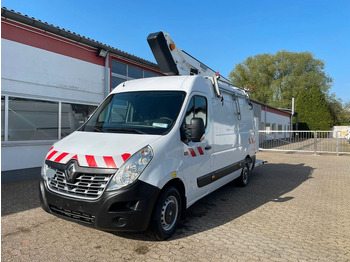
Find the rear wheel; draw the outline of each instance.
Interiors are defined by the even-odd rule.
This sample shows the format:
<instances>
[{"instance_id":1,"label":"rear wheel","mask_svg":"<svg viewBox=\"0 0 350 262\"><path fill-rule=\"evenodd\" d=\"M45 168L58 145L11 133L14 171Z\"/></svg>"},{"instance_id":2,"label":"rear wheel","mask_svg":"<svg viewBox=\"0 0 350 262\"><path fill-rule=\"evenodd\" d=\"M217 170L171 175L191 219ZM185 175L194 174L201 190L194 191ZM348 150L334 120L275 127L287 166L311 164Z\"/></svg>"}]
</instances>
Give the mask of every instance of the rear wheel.
<instances>
[{"instance_id":1,"label":"rear wheel","mask_svg":"<svg viewBox=\"0 0 350 262\"><path fill-rule=\"evenodd\" d=\"M239 176L238 181L239 185L243 187L247 185L249 181L249 163L247 162L245 162L244 167L243 166L242 171L240 177Z\"/></svg>"},{"instance_id":2,"label":"rear wheel","mask_svg":"<svg viewBox=\"0 0 350 262\"><path fill-rule=\"evenodd\" d=\"M180 192L174 187L169 187L164 190L161 194L158 199L154 210L153 217L150 223L149 232L151 236L158 240L164 240L168 238L174 234L181 214L181 205L182 207Z\"/></svg>"}]
</instances>

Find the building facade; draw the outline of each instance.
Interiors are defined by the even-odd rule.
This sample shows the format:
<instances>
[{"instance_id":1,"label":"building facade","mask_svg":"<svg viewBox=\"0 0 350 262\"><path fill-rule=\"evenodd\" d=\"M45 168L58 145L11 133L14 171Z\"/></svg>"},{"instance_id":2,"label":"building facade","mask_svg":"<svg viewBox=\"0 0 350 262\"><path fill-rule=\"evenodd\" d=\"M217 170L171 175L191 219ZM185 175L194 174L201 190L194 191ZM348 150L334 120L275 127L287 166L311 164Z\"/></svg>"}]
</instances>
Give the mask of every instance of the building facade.
<instances>
[{"instance_id":1,"label":"building facade","mask_svg":"<svg viewBox=\"0 0 350 262\"><path fill-rule=\"evenodd\" d=\"M1 161L2 180L3 183L38 177L40 173L40 167L47 152L54 142L70 134L81 125L88 116L116 85L126 80L163 75L159 70L158 65L79 35L4 8L2 8L1 35L2 72L1 77Z\"/></svg>"}]
</instances>

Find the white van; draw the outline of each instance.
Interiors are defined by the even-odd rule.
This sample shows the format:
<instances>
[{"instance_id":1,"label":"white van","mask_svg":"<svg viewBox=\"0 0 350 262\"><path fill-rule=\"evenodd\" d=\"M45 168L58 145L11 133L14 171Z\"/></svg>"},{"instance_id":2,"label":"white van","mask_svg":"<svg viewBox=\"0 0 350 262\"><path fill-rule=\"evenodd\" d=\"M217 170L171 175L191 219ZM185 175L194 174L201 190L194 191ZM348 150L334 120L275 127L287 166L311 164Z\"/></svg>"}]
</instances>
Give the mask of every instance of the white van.
<instances>
[{"instance_id":1,"label":"white van","mask_svg":"<svg viewBox=\"0 0 350 262\"><path fill-rule=\"evenodd\" d=\"M40 183L40 195L43 208L48 212L72 220L88 224L98 229L110 231L143 231L148 229L156 239L166 239L174 233L179 220L186 209L198 200L231 181L238 178L241 185L245 186L248 182L248 176L255 163L257 129L254 128L252 104L244 90L220 83L221 97L216 94L213 78L201 76L166 76L128 81L116 87L85 123L75 132L53 145L46 157Z\"/></svg>"}]
</instances>

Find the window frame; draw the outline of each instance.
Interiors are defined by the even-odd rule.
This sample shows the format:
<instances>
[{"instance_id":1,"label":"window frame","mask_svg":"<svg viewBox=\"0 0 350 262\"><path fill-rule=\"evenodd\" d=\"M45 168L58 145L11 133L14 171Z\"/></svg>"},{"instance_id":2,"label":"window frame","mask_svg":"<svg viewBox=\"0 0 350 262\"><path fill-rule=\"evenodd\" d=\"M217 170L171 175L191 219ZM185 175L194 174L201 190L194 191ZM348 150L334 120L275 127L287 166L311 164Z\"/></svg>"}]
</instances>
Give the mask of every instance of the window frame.
<instances>
[{"instance_id":1,"label":"window frame","mask_svg":"<svg viewBox=\"0 0 350 262\"><path fill-rule=\"evenodd\" d=\"M17 95L2 94L0 96L5 98L5 104L4 113L5 117L4 126L4 140L1 140L1 145L7 147L18 146L25 145L23 146L32 145L49 145L61 139L61 123L62 119L61 117L62 107L62 103L75 104L85 105L98 107L99 103L83 103L80 101L73 101L54 99L49 99L40 97L36 97L25 95ZM8 116L9 108L9 98L16 98L34 100L58 103L59 110L58 111L58 139L38 140L18 140L12 141L8 140L8 126L9 114Z\"/></svg>"},{"instance_id":2,"label":"window frame","mask_svg":"<svg viewBox=\"0 0 350 262\"><path fill-rule=\"evenodd\" d=\"M4 135L3 140L0 141L3 142L7 142L8 140L8 96L6 95L1 95L1 98L4 98L4 126L3 128L4 132L3 130Z\"/></svg>"},{"instance_id":3,"label":"window frame","mask_svg":"<svg viewBox=\"0 0 350 262\"><path fill-rule=\"evenodd\" d=\"M113 86L112 83L113 76L114 77L124 80L121 83L125 81L137 79L152 77L156 77L160 76L158 74L153 72L134 65L131 65L112 58L111 61L111 66L110 71L111 69L110 78L111 76L110 87L110 91L111 91L117 86ZM114 62L125 65L126 67L126 74L124 75L117 72L113 72L112 67L112 63ZM138 69L142 71L142 75L140 78L136 78L129 75L129 67L134 67L132 68ZM151 76L147 76L146 74L148 73L152 75ZM120 84L119 82L118 86Z\"/></svg>"},{"instance_id":4,"label":"window frame","mask_svg":"<svg viewBox=\"0 0 350 262\"><path fill-rule=\"evenodd\" d=\"M187 125L189 123L186 123L186 117L188 110L190 104L191 104L193 98L193 112L190 114L193 114L193 117L191 118L192 120L195 116L195 107L196 109L195 97L200 97L205 99L206 104L206 108L205 117L206 117L204 125L206 129L207 128L208 122L208 103L207 98L203 95L194 94L189 100L188 104L187 105L184 117L182 123Z\"/></svg>"},{"instance_id":5,"label":"window frame","mask_svg":"<svg viewBox=\"0 0 350 262\"><path fill-rule=\"evenodd\" d=\"M51 101L43 99L8 96L8 130L7 142L28 141L55 140L59 139L58 133L59 127L59 102L55 101ZM45 139L31 139L29 134L33 134L33 136L40 136L40 132L47 138ZM13 133L13 135L10 139L10 129ZM10 111L14 113L10 117Z\"/></svg>"}]
</instances>

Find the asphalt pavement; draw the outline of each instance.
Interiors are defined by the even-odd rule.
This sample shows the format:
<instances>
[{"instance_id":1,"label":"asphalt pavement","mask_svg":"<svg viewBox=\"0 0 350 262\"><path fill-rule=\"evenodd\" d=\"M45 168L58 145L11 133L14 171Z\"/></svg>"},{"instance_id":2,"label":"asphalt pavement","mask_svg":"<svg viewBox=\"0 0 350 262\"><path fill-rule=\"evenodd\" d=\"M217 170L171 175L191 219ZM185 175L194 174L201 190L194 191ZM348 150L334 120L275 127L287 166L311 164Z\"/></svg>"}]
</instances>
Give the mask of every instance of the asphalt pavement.
<instances>
[{"instance_id":1,"label":"asphalt pavement","mask_svg":"<svg viewBox=\"0 0 350 262\"><path fill-rule=\"evenodd\" d=\"M1 200L1 261L188 261L350 261L350 156L319 155L260 152L257 158L269 161L267 165L259 167L252 172L249 185L243 188L238 187L232 183L227 185L199 201L188 209L186 219L182 221L176 234L168 240L162 242L150 240L144 233L110 233L100 231L58 218L43 211L40 206L37 180L2 185Z\"/></svg>"}]
</instances>

